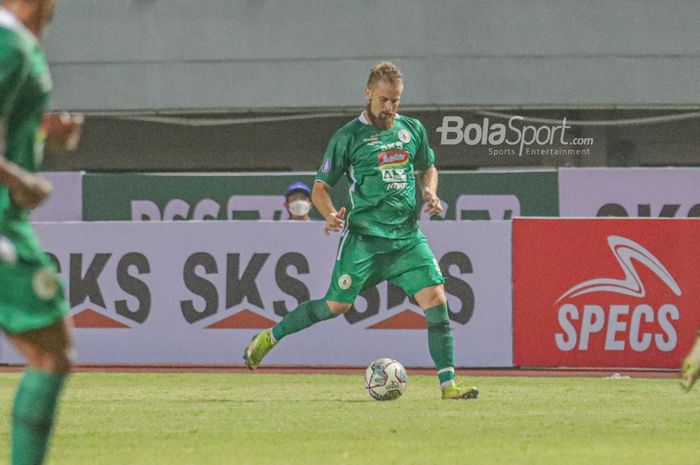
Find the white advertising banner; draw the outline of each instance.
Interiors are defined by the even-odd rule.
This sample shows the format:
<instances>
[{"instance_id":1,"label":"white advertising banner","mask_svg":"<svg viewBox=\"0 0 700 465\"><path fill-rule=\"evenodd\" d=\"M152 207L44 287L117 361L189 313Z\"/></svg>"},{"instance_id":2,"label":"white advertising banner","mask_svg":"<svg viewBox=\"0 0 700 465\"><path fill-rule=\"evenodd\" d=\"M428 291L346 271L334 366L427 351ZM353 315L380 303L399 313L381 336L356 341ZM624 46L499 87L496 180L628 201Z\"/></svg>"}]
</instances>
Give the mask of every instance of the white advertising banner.
<instances>
[{"instance_id":1,"label":"white advertising banner","mask_svg":"<svg viewBox=\"0 0 700 465\"><path fill-rule=\"evenodd\" d=\"M53 191L45 203L34 210L31 217L33 221L82 221L82 215L83 197L82 190L82 179L84 172L43 172L39 174L49 180L53 186Z\"/></svg>"},{"instance_id":2,"label":"white advertising banner","mask_svg":"<svg viewBox=\"0 0 700 465\"><path fill-rule=\"evenodd\" d=\"M604 216L670 218L700 217L700 168L564 168L559 171L560 217L600 217Z\"/></svg>"},{"instance_id":3,"label":"white advertising banner","mask_svg":"<svg viewBox=\"0 0 700 465\"><path fill-rule=\"evenodd\" d=\"M255 333L276 323L300 301L322 298L327 288L340 235L324 235L321 223L228 221L222 222L103 223L39 223L35 226L45 248L57 258L76 325L75 336L79 364L242 364L242 352ZM512 367L511 222L433 222L423 227L445 276L456 346L456 366ZM431 367L423 314L397 287L384 283L362 294L352 311L283 339L264 361L268 365L364 366L376 357L394 357L410 367ZM21 361L14 352L4 347L4 363Z\"/></svg>"}]
</instances>

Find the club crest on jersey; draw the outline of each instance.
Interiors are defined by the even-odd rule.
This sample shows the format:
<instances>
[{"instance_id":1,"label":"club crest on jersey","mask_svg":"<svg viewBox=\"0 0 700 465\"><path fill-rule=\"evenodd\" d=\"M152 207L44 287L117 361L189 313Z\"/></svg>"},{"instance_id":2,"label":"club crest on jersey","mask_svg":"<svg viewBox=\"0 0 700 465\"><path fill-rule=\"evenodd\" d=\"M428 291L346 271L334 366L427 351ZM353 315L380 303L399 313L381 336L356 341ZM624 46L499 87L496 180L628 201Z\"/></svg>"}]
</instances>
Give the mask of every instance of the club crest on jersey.
<instances>
[{"instance_id":1,"label":"club crest on jersey","mask_svg":"<svg viewBox=\"0 0 700 465\"><path fill-rule=\"evenodd\" d=\"M344 274L338 278L338 285L341 289L346 290L350 288L352 284L352 279L348 274Z\"/></svg>"},{"instance_id":2,"label":"club crest on jersey","mask_svg":"<svg viewBox=\"0 0 700 465\"><path fill-rule=\"evenodd\" d=\"M32 286L35 293L38 298L45 301L53 299L57 294L59 287L58 279L52 271L45 269L41 269L35 273L32 282Z\"/></svg>"},{"instance_id":3,"label":"club crest on jersey","mask_svg":"<svg viewBox=\"0 0 700 465\"><path fill-rule=\"evenodd\" d=\"M400 129L402 130L399 130L397 135L400 141L404 142L402 143L407 143L411 141L411 136L409 132L405 129Z\"/></svg>"}]
</instances>

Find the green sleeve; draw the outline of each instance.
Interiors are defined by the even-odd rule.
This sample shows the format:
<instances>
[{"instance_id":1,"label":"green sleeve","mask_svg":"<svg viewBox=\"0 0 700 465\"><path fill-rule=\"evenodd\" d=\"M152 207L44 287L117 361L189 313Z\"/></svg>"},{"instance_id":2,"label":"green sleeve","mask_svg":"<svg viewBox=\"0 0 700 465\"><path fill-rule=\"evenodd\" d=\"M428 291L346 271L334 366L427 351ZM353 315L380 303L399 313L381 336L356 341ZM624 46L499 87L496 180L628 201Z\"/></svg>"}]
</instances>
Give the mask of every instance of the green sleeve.
<instances>
[{"instance_id":1,"label":"green sleeve","mask_svg":"<svg viewBox=\"0 0 700 465\"><path fill-rule=\"evenodd\" d=\"M337 182L347 170L349 166L348 142L346 137L336 134L330 141L325 153L320 167L314 180L322 182L330 186L334 186Z\"/></svg>"},{"instance_id":2,"label":"green sleeve","mask_svg":"<svg viewBox=\"0 0 700 465\"><path fill-rule=\"evenodd\" d=\"M14 47L0 45L0 119L6 118L9 114L12 104L23 81L26 76L23 56L20 50Z\"/></svg>"},{"instance_id":3,"label":"green sleeve","mask_svg":"<svg viewBox=\"0 0 700 465\"><path fill-rule=\"evenodd\" d=\"M429 146L427 132L423 124L416 120L417 124L416 132L418 133L417 150L414 159L414 168L419 171L426 170L435 164L435 154L432 148Z\"/></svg>"}]
</instances>

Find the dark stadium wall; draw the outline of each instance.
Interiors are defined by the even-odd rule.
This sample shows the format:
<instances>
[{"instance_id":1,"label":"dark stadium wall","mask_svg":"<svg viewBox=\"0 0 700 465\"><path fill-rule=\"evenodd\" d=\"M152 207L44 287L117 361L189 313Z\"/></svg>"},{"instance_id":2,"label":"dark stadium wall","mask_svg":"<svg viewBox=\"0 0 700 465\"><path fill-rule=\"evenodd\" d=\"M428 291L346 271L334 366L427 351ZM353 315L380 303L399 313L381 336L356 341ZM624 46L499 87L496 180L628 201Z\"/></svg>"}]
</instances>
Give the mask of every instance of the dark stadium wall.
<instances>
[{"instance_id":1,"label":"dark stadium wall","mask_svg":"<svg viewBox=\"0 0 700 465\"><path fill-rule=\"evenodd\" d=\"M692 110L530 110L516 108L471 110L464 109L420 110L407 106L404 113L420 118L426 126L431 144L437 154L437 165L441 170L514 167L659 166L700 166L700 134L697 129L700 112ZM129 171L133 172L248 171L316 171L329 139L336 130L358 114L361 106L341 111L255 112L238 113L92 114L87 117L80 148L72 154L51 154L45 158L45 169L50 171L85 170L94 172ZM503 126L508 141L514 141L529 128L522 145L499 141L498 124ZM540 142L524 144L538 134ZM513 116L523 120L512 120L513 129L508 128Z\"/></svg>"}]
</instances>

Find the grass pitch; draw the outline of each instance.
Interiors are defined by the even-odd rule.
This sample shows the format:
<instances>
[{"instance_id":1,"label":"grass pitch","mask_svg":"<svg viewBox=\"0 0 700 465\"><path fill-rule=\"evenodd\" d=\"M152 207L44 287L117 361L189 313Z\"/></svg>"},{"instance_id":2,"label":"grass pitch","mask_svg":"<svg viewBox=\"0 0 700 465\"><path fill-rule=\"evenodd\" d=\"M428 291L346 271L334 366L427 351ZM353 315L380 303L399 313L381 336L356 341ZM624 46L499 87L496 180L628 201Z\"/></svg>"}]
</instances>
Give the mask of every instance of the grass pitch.
<instances>
[{"instance_id":1,"label":"grass pitch","mask_svg":"<svg viewBox=\"0 0 700 465\"><path fill-rule=\"evenodd\" d=\"M700 433L700 390L682 394L675 380L578 378L522 378L488 377L470 379L482 392L476 401L441 401L435 377L411 376L406 394L395 402L373 402L363 389L363 369L355 375L186 374L77 374L72 377L65 394L49 461L49 465L93 465L326 464L440 464L615 464L700 464L697 444ZM9 416L13 394L20 375L6 372L0 378L0 463L6 463L9 438Z\"/></svg>"}]
</instances>

